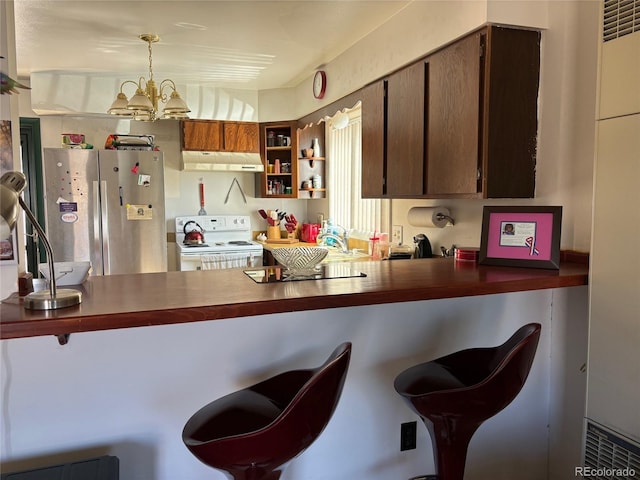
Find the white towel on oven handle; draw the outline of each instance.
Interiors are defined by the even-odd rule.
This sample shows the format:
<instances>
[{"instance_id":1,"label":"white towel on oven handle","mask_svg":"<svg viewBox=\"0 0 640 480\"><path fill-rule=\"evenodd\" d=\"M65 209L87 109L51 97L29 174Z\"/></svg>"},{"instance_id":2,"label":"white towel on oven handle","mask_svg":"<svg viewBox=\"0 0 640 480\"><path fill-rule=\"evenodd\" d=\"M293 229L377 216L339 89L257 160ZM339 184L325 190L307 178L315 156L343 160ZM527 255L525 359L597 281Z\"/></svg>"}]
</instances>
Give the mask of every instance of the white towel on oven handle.
<instances>
[{"instance_id":1,"label":"white towel on oven handle","mask_svg":"<svg viewBox=\"0 0 640 480\"><path fill-rule=\"evenodd\" d=\"M200 257L202 271L203 270L226 269L231 268L240 268L250 266L250 253L232 253L230 254L202 255Z\"/></svg>"}]
</instances>

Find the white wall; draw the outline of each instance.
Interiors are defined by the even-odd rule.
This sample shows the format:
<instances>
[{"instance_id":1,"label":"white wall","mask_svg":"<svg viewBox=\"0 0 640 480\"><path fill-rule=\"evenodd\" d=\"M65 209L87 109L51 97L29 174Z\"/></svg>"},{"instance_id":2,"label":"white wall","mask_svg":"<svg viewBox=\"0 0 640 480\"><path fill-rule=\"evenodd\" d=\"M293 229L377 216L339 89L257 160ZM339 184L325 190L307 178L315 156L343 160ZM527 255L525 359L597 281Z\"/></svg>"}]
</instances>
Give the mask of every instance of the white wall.
<instances>
[{"instance_id":1,"label":"white wall","mask_svg":"<svg viewBox=\"0 0 640 480\"><path fill-rule=\"evenodd\" d=\"M2 446L3 472L101 454L116 454L121 460L120 478L131 480L202 480L222 477L194 459L181 442L181 431L187 419L207 402L284 370L318 366L341 341L353 341L353 356L342 399L329 426L311 448L292 463L282 480L349 480L360 478L371 480L402 479L433 472L431 445L425 426L418 424L418 449L406 452L399 452L400 423L417 419L392 388L395 376L409 366L465 347L498 345L508 338L519 326L529 322L541 322L544 328L533 368L522 392L510 406L481 426L470 444L466 480L541 480L547 476L549 419L559 426L582 412L567 404L563 387L585 376L578 372L571 343L557 340L564 329L584 327L584 317L574 303L586 305L586 286L566 289L303 312L187 324L72 334L68 345L61 347L53 336L2 341ZM563 457L564 464L575 465L576 459ZM566 473L556 479L570 478Z\"/></svg>"}]
</instances>

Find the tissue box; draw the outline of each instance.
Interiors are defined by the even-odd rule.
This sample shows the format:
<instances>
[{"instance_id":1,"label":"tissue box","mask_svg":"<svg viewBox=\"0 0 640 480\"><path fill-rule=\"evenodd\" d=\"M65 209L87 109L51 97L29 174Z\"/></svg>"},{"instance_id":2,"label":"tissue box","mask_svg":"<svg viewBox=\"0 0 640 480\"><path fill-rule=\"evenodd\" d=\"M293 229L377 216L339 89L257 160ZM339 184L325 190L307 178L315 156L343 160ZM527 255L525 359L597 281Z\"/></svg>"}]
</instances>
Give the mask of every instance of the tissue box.
<instances>
[{"instance_id":1,"label":"tissue box","mask_svg":"<svg viewBox=\"0 0 640 480\"><path fill-rule=\"evenodd\" d=\"M55 277L57 286L76 285L82 284L87 278L91 267L91 263L87 261L83 262L54 262ZM49 263L43 263L39 265L39 270L46 280L50 280Z\"/></svg>"}]
</instances>

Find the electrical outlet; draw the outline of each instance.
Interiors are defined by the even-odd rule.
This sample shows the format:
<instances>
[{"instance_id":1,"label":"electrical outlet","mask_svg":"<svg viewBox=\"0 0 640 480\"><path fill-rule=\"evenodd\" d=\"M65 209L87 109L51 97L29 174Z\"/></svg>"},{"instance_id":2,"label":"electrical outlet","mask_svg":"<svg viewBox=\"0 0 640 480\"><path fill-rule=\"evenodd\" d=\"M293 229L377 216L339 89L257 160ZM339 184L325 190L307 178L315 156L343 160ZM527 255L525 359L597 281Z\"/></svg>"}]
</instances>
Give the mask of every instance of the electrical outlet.
<instances>
[{"instance_id":1,"label":"electrical outlet","mask_svg":"<svg viewBox=\"0 0 640 480\"><path fill-rule=\"evenodd\" d=\"M402 451L414 449L416 448L417 426L417 421L402 423L401 426L401 439L400 450Z\"/></svg>"},{"instance_id":2,"label":"electrical outlet","mask_svg":"<svg viewBox=\"0 0 640 480\"><path fill-rule=\"evenodd\" d=\"M400 225L393 225L392 228L392 237L391 239L392 243L400 245L401 243L402 245L403 227Z\"/></svg>"}]
</instances>

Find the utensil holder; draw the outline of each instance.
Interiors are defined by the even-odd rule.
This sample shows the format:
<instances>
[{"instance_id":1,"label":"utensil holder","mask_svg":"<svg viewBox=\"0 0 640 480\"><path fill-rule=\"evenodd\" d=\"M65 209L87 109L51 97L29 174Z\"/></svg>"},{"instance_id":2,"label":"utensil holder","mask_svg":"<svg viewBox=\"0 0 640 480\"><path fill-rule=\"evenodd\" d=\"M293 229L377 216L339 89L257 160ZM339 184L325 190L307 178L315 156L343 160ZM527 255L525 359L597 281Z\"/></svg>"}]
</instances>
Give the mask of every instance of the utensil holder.
<instances>
[{"instance_id":1,"label":"utensil holder","mask_svg":"<svg viewBox=\"0 0 640 480\"><path fill-rule=\"evenodd\" d=\"M267 239L270 240L280 239L281 237L280 227L278 226L268 226L267 229Z\"/></svg>"}]
</instances>

